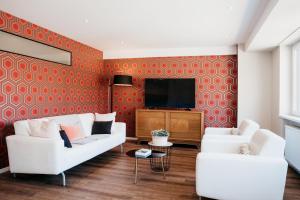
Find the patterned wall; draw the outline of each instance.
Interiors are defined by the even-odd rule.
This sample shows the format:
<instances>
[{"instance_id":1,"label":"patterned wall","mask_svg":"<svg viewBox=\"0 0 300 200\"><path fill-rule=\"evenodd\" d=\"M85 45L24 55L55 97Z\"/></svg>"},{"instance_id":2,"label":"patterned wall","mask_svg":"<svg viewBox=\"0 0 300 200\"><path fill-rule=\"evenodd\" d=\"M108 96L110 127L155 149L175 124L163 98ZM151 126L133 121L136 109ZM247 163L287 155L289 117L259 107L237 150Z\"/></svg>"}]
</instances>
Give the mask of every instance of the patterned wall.
<instances>
[{"instance_id":1,"label":"patterned wall","mask_svg":"<svg viewBox=\"0 0 300 200\"><path fill-rule=\"evenodd\" d=\"M12 124L15 120L72 113L91 112L105 112L107 109L107 84L104 85L100 79L100 72L103 65L102 52L50 31L4 12L0 11L0 29L10 32L67 50L72 52L72 66L67 66L9 53L0 52L0 111L1 115L0 122L0 168L8 166L5 136L13 134L13 129Z\"/></svg>"},{"instance_id":2,"label":"patterned wall","mask_svg":"<svg viewBox=\"0 0 300 200\"><path fill-rule=\"evenodd\" d=\"M0 122L0 168L8 166L5 136L13 134L12 122L23 119L65 114L87 112L106 112L108 107L107 96L108 81L115 74L132 74L134 87L120 87L114 86L113 99L113 109L118 112L117 121L123 121L127 123L127 136L134 136L134 126L135 108L144 108L144 78L164 77L185 78L192 77L196 78L196 110L205 111L205 126L227 127L236 126L237 110L237 56L203 56L181 57L153 58L129 59L118 59L106 60L103 68L102 52L50 31L4 12L0 11L0 29L67 50L72 52L72 66L66 66L36 59L0 51L0 111L1 115Z\"/></svg>"},{"instance_id":3,"label":"patterned wall","mask_svg":"<svg viewBox=\"0 0 300 200\"><path fill-rule=\"evenodd\" d=\"M135 108L144 108L144 78L196 78L196 106L195 110L204 111L205 115L205 126L220 127L231 127L236 126L237 120L237 55L230 56L202 56L180 57L154 58L118 59L112 59L104 60L104 64L103 73L107 75L107 79L111 78L114 74L129 74L133 76L133 83L134 87L124 87L114 86L113 99L113 110L118 111L117 118L118 121L123 121L127 123L127 136L134 136L135 118Z\"/></svg>"}]
</instances>

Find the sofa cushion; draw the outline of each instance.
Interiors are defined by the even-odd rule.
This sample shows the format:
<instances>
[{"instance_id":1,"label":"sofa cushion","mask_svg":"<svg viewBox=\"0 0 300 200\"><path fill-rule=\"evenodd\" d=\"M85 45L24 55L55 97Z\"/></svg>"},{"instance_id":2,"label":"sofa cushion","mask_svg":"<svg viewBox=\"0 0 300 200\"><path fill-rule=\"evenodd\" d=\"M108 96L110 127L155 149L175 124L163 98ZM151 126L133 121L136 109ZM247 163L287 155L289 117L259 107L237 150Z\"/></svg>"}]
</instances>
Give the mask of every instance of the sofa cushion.
<instances>
[{"instance_id":1,"label":"sofa cushion","mask_svg":"<svg viewBox=\"0 0 300 200\"><path fill-rule=\"evenodd\" d=\"M68 148L72 148L72 145L65 131L64 130L60 130L60 135L62 139L64 142L64 146Z\"/></svg>"},{"instance_id":2,"label":"sofa cushion","mask_svg":"<svg viewBox=\"0 0 300 200\"><path fill-rule=\"evenodd\" d=\"M103 114L95 113L95 121L113 121L112 126L112 131L116 130L115 129L115 124L116 112L112 112L112 113Z\"/></svg>"},{"instance_id":3,"label":"sofa cushion","mask_svg":"<svg viewBox=\"0 0 300 200\"><path fill-rule=\"evenodd\" d=\"M64 159L65 169L78 165L78 163L80 163L90 159L98 155L115 147L120 144L121 144L122 137L120 137L120 134L116 134L112 133L113 134L100 134L88 136L97 139L93 141L86 144L81 145L79 144L74 144L73 143L72 148L65 148L63 153Z\"/></svg>"},{"instance_id":4,"label":"sofa cushion","mask_svg":"<svg viewBox=\"0 0 300 200\"><path fill-rule=\"evenodd\" d=\"M83 114L78 114L79 120L80 118L81 123L84 133L86 136L90 136L91 135L93 123L95 119L95 117L94 113L85 113Z\"/></svg>"},{"instance_id":5,"label":"sofa cushion","mask_svg":"<svg viewBox=\"0 0 300 200\"><path fill-rule=\"evenodd\" d=\"M239 130L240 129L236 128L233 127L230 132L232 136L233 135L239 135Z\"/></svg>"},{"instance_id":6,"label":"sofa cushion","mask_svg":"<svg viewBox=\"0 0 300 200\"><path fill-rule=\"evenodd\" d=\"M247 143L245 143L241 145L240 148L240 154L247 155L251 154L251 152L250 145Z\"/></svg>"},{"instance_id":7,"label":"sofa cushion","mask_svg":"<svg viewBox=\"0 0 300 200\"><path fill-rule=\"evenodd\" d=\"M259 129L259 125L255 122L251 120L243 120L238 128L239 130L239 135L248 136L252 136L255 132L256 131Z\"/></svg>"},{"instance_id":8,"label":"sofa cushion","mask_svg":"<svg viewBox=\"0 0 300 200\"><path fill-rule=\"evenodd\" d=\"M85 136L82 132L80 127L78 126L69 126L61 124L60 126L62 130L64 130L68 137L70 141L75 141L73 140L84 138Z\"/></svg>"},{"instance_id":9,"label":"sofa cushion","mask_svg":"<svg viewBox=\"0 0 300 200\"><path fill-rule=\"evenodd\" d=\"M92 135L97 134L111 134L111 130L112 124L113 121L95 121L93 125L92 131Z\"/></svg>"},{"instance_id":10,"label":"sofa cushion","mask_svg":"<svg viewBox=\"0 0 300 200\"><path fill-rule=\"evenodd\" d=\"M51 120L43 119L45 120L38 120L32 119L34 120L28 120L28 124L30 129L30 136L46 138L60 139L59 132L59 127L56 123L55 121Z\"/></svg>"},{"instance_id":11,"label":"sofa cushion","mask_svg":"<svg viewBox=\"0 0 300 200\"><path fill-rule=\"evenodd\" d=\"M85 130L82 125L80 117L79 118L78 114L72 114L68 115L63 115L59 116L47 117L47 119L52 119L59 125L72 126L76 126L80 127L80 131L86 135L85 132Z\"/></svg>"},{"instance_id":12,"label":"sofa cushion","mask_svg":"<svg viewBox=\"0 0 300 200\"><path fill-rule=\"evenodd\" d=\"M251 154L256 155L264 156L279 157L284 157L285 141L284 139L269 130L263 129L259 129L254 134L250 143Z\"/></svg>"},{"instance_id":13,"label":"sofa cushion","mask_svg":"<svg viewBox=\"0 0 300 200\"><path fill-rule=\"evenodd\" d=\"M20 120L22 121L18 121L14 122L14 127L15 135L30 136L30 129L28 123L28 121L26 120Z\"/></svg>"},{"instance_id":14,"label":"sofa cushion","mask_svg":"<svg viewBox=\"0 0 300 200\"><path fill-rule=\"evenodd\" d=\"M26 136L30 136L30 132L31 132L28 122L28 120L22 120L14 122L14 126L15 134L18 135ZM33 119L35 120L39 120L44 121L49 119L45 118L39 118L37 119Z\"/></svg>"}]
</instances>

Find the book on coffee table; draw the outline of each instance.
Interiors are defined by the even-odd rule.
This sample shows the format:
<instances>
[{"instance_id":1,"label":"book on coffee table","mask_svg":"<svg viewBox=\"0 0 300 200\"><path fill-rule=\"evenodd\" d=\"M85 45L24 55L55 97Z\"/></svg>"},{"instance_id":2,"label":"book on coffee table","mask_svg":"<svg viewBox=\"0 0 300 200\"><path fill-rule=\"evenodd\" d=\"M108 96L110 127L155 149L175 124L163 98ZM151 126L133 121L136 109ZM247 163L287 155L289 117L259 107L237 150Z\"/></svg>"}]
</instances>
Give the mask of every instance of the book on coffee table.
<instances>
[{"instance_id":1,"label":"book on coffee table","mask_svg":"<svg viewBox=\"0 0 300 200\"><path fill-rule=\"evenodd\" d=\"M150 149L146 149L142 148L143 149L140 149L135 152L135 156L137 157L141 157L145 158L151 155L152 151Z\"/></svg>"}]
</instances>

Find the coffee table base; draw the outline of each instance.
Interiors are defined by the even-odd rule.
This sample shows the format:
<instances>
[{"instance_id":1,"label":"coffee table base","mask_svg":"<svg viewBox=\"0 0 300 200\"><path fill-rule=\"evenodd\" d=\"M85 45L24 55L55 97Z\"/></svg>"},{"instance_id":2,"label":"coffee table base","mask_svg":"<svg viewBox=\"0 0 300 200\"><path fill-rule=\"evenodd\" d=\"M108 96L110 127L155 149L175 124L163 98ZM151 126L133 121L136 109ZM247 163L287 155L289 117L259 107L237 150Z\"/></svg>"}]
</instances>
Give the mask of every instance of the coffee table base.
<instances>
[{"instance_id":1,"label":"coffee table base","mask_svg":"<svg viewBox=\"0 0 300 200\"><path fill-rule=\"evenodd\" d=\"M139 158L136 157L135 160L135 169L134 167L135 178L134 183L137 184L138 176L138 162ZM161 167L160 171L162 169L163 176L164 180L166 176L165 175L164 165L163 161L163 157L157 159L160 159Z\"/></svg>"},{"instance_id":2,"label":"coffee table base","mask_svg":"<svg viewBox=\"0 0 300 200\"><path fill-rule=\"evenodd\" d=\"M165 155L163 158L164 171L168 171L170 169L171 155L171 148L173 144L174 143L169 142L164 146L157 146L152 143L154 142L148 142L149 147L151 150L155 150L166 153L166 157ZM162 169L161 164L159 158L152 158L150 159L150 163L151 169L155 172L162 172Z\"/></svg>"}]
</instances>

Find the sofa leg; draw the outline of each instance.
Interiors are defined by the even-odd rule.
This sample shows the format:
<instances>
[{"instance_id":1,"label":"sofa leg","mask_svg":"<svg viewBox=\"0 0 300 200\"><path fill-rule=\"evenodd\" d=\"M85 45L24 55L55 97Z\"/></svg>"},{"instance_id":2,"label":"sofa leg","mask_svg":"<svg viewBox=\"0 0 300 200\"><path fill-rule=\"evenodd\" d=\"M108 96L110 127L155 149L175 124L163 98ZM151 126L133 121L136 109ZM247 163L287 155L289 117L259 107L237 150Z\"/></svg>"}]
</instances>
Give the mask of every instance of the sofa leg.
<instances>
[{"instance_id":1,"label":"sofa leg","mask_svg":"<svg viewBox=\"0 0 300 200\"><path fill-rule=\"evenodd\" d=\"M66 180L64 172L61 173L62 177L62 185L65 186L66 186Z\"/></svg>"},{"instance_id":2,"label":"sofa leg","mask_svg":"<svg viewBox=\"0 0 300 200\"><path fill-rule=\"evenodd\" d=\"M16 173L12 173L13 178L16 178Z\"/></svg>"},{"instance_id":3,"label":"sofa leg","mask_svg":"<svg viewBox=\"0 0 300 200\"><path fill-rule=\"evenodd\" d=\"M122 143L120 146L120 150L122 154L124 152L124 148Z\"/></svg>"}]
</instances>

